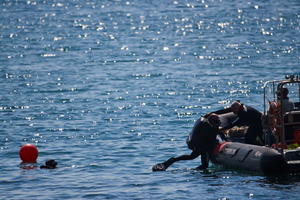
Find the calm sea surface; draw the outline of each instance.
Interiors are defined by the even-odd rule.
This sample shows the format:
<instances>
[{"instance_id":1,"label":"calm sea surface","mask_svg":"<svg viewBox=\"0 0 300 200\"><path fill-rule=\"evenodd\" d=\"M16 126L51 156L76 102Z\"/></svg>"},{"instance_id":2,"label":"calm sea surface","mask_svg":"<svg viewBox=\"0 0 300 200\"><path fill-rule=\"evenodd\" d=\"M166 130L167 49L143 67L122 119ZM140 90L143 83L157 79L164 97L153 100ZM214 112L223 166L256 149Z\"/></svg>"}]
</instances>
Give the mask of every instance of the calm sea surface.
<instances>
[{"instance_id":1,"label":"calm sea surface","mask_svg":"<svg viewBox=\"0 0 300 200\"><path fill-rule=\"evenodd\" d=\"M176 163L165 172L151 173L151 166L172 156L190 152L185 144L185 140L195 121L203 114L229 105L231 101L237 99L262 111L262 86L264 81L283 78L285 74L300 74L300 0L257 1L241 0L167 0L163 1L155 0L68 0L0 0L0 160L0 199L267 199L300 199L300 178L272 179L260 175L228 170L212 165L208 174L191 169L199 165L200 160ZM57 159L59 168L55 170L25 170L19 168L19 147L26 143L34 143L39 149L38 165L42 165L46 159Z\"/></svg>"}]
</instances>

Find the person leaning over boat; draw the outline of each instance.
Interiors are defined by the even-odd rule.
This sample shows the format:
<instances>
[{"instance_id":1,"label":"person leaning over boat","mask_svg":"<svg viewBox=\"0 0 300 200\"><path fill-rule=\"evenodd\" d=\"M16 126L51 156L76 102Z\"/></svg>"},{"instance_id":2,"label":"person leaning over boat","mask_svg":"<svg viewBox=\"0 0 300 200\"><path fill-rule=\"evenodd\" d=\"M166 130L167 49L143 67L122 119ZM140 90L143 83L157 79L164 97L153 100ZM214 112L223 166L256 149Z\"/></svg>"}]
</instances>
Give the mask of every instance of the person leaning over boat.
<instances>
[{"instance_id":1,"label":"person leaning over boat","mask_svg":"<svg viewBox=\"0 0 300 200\"><path fill-rule=\"evenodd\" d=\"M201 165L196 168L198 170L202 170L207 168L209 164L209 158L211 158L214 150L218 143L217 136L219 133L219 127L221 123L218 115L214 114L209 114L211 115L207 115L207 118L201 118L197 120L193 128L186 141L188 148L192 150L191 154L187 155L183 155L176 157L172 157L165 162L156 164L152 168L153 171L162 171L166 170L169 166L178 161L185 160L192 160L196 158L201 155Z\"/></svg>"},{"instance_id":2,"label":"person leaning over boat","mask_svg":"<svg viewBox=\"0 0 300 200\"><path fill-rule=\"evenodd\" d=\"M248 126L248 129L245 135L245 143L250 144L252 144L261 145L263 141L263 136L262 117L262 113L250 106L245 105L240 103L239 101L235 101L230 107L231 108L220 110L212 113L219 114L223 114L227 113L232 112L238 116L238 118L231 123L231 124L226 127L223 127L222 130L230 129L231 128L235 126L239 126L244 125ZM257 141L257 137L258 139L260 141Z\"/></svg>"}]
</instances>

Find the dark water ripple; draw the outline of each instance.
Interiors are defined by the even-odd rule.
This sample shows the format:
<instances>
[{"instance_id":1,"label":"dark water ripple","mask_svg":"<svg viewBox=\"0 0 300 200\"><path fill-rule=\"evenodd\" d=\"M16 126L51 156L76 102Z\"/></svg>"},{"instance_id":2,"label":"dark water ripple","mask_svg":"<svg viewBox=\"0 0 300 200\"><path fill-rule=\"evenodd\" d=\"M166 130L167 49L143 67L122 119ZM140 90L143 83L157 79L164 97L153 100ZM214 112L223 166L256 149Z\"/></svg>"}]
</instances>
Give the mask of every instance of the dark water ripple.
<instances>
[{"instance_id":1,"label":"dark water ripple","mask_svg":"<svg viewBox=\"0 0 300 200\"><path fill-rule=\"evenodd\" d=\"M217 166L211 166L210 173L201 173L191 169L199 164L199 160L177 164L164 173L151 173L151 165L172 156L187 152L185 139L195 121L200 115L229 105L232 100L238 99L262 110L262 86L264 81L282 78L286 74L300 74L299 60L300 4L298 0L284 1L272 1L172 0L164 1L130 0L126 1L38 0L19 1L15 0L2 0L0 4L0 124L0 153L1 163L0 199L210 199L299 199L299 177L283 179L271 179L255 174L230 171ZM58 170L19 170L18 150L25 143L35 143L40 151L38 164L42 164L46 159L53 158L59 162Z\"/></svg>"}]
</instances>

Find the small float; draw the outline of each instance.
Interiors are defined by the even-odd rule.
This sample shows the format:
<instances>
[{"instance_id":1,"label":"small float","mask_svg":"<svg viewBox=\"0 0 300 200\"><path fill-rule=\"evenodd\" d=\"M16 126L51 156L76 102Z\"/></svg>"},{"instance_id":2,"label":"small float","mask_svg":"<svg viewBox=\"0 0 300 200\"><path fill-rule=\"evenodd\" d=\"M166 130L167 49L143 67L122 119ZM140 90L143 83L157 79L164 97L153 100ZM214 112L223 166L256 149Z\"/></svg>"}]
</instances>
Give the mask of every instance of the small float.
<instances>
[{"instance_id":1,"label":"small float","mask_svg":"<svg viewBox=\"0 0 300 200\"><path fill-rule=\"evenodd\" d=\"M215 150L214 162L226 167L244 170L248 170L262 173L268 175L286 173L300 173L300 77L292 75L290 76L286 76L286 80L281 80L267 81L264 85L264 97L263 95L264 103L263 123L264 131L264 146L246 144L239 142L233 139L231 142L226 142L219 144ZM233 113L229 113L220 116L222 124L227 124L232 122L235 117ZM287 88L289 92L289 100L294 106L290 109L285 108L286 104L286 96L285 100L282 94Z\"/></svg>"}]
</instances>

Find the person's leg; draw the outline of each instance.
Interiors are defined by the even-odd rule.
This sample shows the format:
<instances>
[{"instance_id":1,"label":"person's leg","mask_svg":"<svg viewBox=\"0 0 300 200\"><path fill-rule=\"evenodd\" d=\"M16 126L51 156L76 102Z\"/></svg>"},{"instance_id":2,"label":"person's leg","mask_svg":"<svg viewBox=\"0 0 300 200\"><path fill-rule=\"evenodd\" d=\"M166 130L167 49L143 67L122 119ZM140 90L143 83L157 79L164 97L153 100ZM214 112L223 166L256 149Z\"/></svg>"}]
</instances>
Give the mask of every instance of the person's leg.
<instances>
[{"instance_id":1,"label":"person's leg","mask_svg":"<svg viewBox=\"0 0 300 200\"><path fill-rule=\"evenodd\" d=\"M265 135L263 130L263 126L261 125L257 127L257 135L259 142L260 145L265 145L265 141L266 143L265 139Z\"/></svg>"},{"instance_id":2,"label":"person's leg","mask_svg":"<svg viewBox=\"0 0 300 200\"><path fill-rule=\"evenodd\" d=\"M248 132L247 134L246 132L245 139L245 143L247 144L260 145L264 145L264 140L261 138L263 137L261 137L254 132Z\"/></svg>"},{"instance_id":3,"label":"person's leg","mask_svg":"<svg viewBox=\"0 0 300 200\"><path fill-rule=\"evenodd\" d=\"M201 152L201 165L196 168L198 170L202 170L207 168L209 164L209 157L210 157L208 153L207 152L203 152L202 154Z\"/></svg>"},{"instance_id":4,"label":"person's leg","mask_svg":"<svg viewBox=\"0 0 300 200\"><path fill-rule=\"evenodd\" d=\"M171 165L176 162L183 160L192 160L196 158L201 154L199 153L198 153L194 151L189 155L182 155L177 157L173 157L162 163L157 164L152 167L152 170L155 171L164 171Z\"/></svg>"},{"instance_id":5,"label":"person's leg","mask_svg":"<svg viewBox=\"0 0 300 200\"><path fill-rule=\"evenodd\" d=\"M245 136L245 143L248 144L252 144L256 145L257 144L256 140L256 136L255 133L251 132L247 132Z\"/></svg>"},{"instance_id":6,"label":"person's leg","mask_svg":"<svg viewBox=\"0 0 300 200\"><path fill-rule=\"evenodd\" d=\"M251 127L251 125L248 129L246 134L245 135L245 143L248 144L252 144L256 145L258 144L257 141L257 137L260 133L262 131L255 127Z\"/></svg>"}]
</instances>

